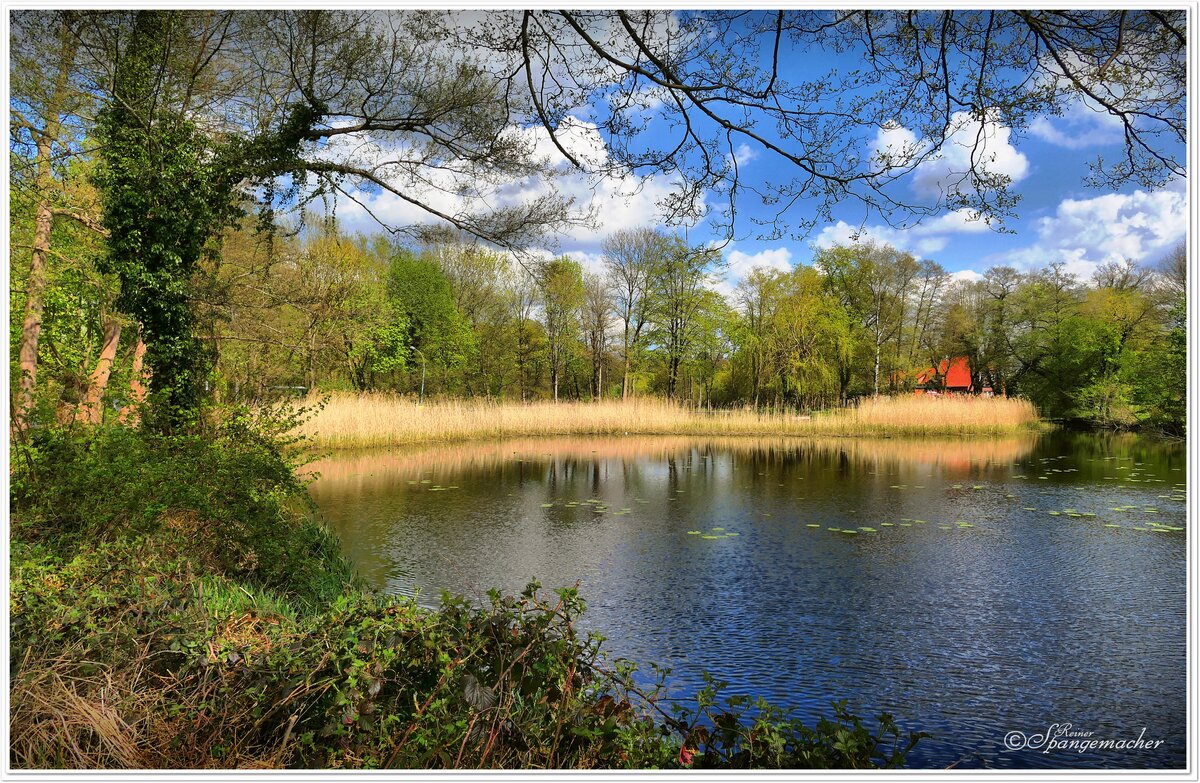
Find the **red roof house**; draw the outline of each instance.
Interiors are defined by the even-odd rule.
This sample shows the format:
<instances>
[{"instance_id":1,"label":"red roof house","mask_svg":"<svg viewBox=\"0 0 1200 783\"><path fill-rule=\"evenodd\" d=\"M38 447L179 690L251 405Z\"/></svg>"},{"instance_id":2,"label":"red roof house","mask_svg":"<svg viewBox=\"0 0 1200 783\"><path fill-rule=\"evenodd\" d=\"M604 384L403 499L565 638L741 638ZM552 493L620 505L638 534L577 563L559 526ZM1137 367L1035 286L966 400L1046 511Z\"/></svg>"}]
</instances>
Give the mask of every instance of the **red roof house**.
<instances>
[{"instance_id":1,"label":"red roof house","mask_svg":"<svg viewBox=\"0 0 1200 783\"><path fill-rule=\"evenodd\" d=\"M960 356L947 360L942 360L937 367L924 370L917 374L916 381L918 385L927 389L943 389L948 392L973 392L972 378L968 358L964 356Z\"/></svg>"}]
</instances>

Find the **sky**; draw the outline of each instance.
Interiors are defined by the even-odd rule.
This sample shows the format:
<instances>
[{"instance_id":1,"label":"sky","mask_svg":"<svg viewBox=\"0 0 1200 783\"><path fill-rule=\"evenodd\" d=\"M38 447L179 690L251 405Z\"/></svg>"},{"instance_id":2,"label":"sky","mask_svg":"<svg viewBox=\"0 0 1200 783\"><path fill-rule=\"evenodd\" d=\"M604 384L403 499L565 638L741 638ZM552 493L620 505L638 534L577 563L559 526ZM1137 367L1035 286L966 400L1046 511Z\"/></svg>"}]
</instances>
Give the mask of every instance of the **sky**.
<instances>
[{"instance_id":1,"label":"sky","mask_svg":"<svg viewBox=\"0 0 1200 783\"><path fill-rule=\"evenodd\" d=\"M1129 258L1144 264L1154 264L1187 235L1187 185L1181 178L1154 192L1131 184L1114 191L1087 187L1088 164L1099 156L1112 160L1124 152L1120 121L1078 103L1059 116L1038 116L1020 133L993 121L985 124L988 152L994 155L991 170L1008 175L1020 200L1003 233L955 211L926 218L919 225L905 230L892 229L878 216L865 215L861 203L845 203L834 208L831 220L819 222L803 239L757 240L751 218L766 212L753 196L738 201L739 221L733 241L722 244L726 267L713 286L727 295L753 267L789 270L796 264L808 264L817 250L858 237L889 243L922 259L935 260L959 279L974 279L991 267L1005 265L1028 271L1057 261L1085 281L1101 263ZM656 204L673 186L668 175L595 181L571 169L540 127L521 130L532 135L539 152L560 165L554 182L525 183L510 189L505 198L526 198L553 186L595 209L599 224L593 228L580 228L555 238L555 250L578 259L588 271L602 270L601 243L614 230L658 224ZM788 164L768 150L741 143L735 153L743 181L765 186L787 180ZM896 186L902 194L919 200L935 192L947 167L966 155L966 147L951 140L942 160L924 164ZM607 155L606 145L589 120L590 106L576 107L577 127L565 140L569 149L602 159ZM418 210L383 192L367 196L372 212L394 222L428 220ZM380 229L364 211L351 204L339 205L339 218L347 229L371 233ZM902 127L878 133L873 143L877 149L901 145L913 135ZM717 241L719 236L704 221L687 231L691 243ZM979 126L963 114L962 138L974 138ZM650 142L665 133L662 122L653 121L646 130ZM815 63L802 57L791 59L791 69L811 68ZM452 206L452 196L440 196L439 206ZM801 204L794 216L811 219Z\"/></svg>"}]
</instances>

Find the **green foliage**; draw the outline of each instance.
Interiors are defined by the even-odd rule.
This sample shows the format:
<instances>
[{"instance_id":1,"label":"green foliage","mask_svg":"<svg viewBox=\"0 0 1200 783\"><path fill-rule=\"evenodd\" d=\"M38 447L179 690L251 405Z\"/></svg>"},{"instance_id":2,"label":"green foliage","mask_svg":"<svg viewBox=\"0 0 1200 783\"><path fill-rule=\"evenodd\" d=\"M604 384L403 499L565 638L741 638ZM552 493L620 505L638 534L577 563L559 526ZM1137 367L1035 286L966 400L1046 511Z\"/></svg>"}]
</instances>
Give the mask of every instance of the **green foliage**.
<instances>
[{"instance_id":1,"label":"green foliage","mask_svg":"<svg viewBox=\"0 0 1200 783\"><path fill-rule=\"evenodd\" d=\"M297 510L307 508L308 498L294 472L295 464L283 456L277 432L294 424L294 418L267 411L257 415L235 414L218 431L192 435L164 435L151 430L110 426L87 430L65 430L47 426L32 432L14 465L11 487L15 532L25 539L54 547L65 559L105 541L161 536L200 572L215 571L248 585L293 596L299 601L312 602L338 590L347 570L334 539L320 528L300 521Z\"/></svg>"},{"instance_id":2,"label":"green foliage","mask_svg":"<svg viewBox=\"0 0 1200 783\"><path fill-rule=\"evenodd\" d=\"M560 257L547 262L537 272L537 283L541 297L548 363L554 400L559 398L560 379L569 368L572 360L581 357L583 350L579 334L584 294L582 269L579 263L567 257Z\"/></svg>"},{"instance_id":3,"label":"green foliage","mask_svg":"<svg viewBox=\"0 0 1200 783\"><path fill-rule=\"evenodd\" d=\"M110 234L106 268L119 276L122 286L117 306L143 324L154 393L163 426L184 421L198 408L206 351L192 333L193 319L189 293L191 278L208 241L233 217L235 183L203 133L181 113L155 104L155 69L167 45L169 13L139 13L129 48L115 74L114 101L102 111L96 126L102 161L95 180L104 202L104 223Z\"/></svg>"},{"instance_id":4,"label":"green foliage","mask_svg":"<svg viewBox=\"0 0 1200 783\"><path fill-rule=\"evenodd\" d=\"M756 269L742 281L737 293L743 312L736 334L738 373L744 379L741 392L757 401L812 409L836 403L841 393L839 368L850 360L854 327L849 314L827 288L826 280L812 267L798 267L789 273Z\"/></svg>"},{"instance_id":5,"label":"green foliage","mask_svg":"<svg viewBox=\"0 0 1200 783\"><path fill-rule=\"evenodd\" d=\"M393 257L388 271L388 292L396 310L407 323L406 345L414 347L425 355L425 360L440 368L460 368L476 348L469 326L456 306L450 284L443 271L435 261L400 253Z\"/></svg>"},{"instance_id":6,"label":"green foliage","mask_svg":"<svg viewBox=\"0 0 1200 783\"><path fill-rule=\"evenodd\" d=\"M166 66L176 32L173 11L142 11L137 13L128 46L115 68L112 100L100 113L95 126L101 164L94 178L103 204L103 222L109 233L104 270L117 274L122 288L116 306L140 322L147 347L146 362L151 371L152 402L147 422L167 431L194 422L202 397L201 384L214 358L194 333L195 315L192 306L192 279L203 255L220 232L242 216L243 181L270 177L298 163L298 147L306 130L324 111L320 106L295 105L278 130L248 139L216 140L196 125L171 93L172 74Z\"/></svg>"},{"instance_id":7,"label":"green foliage","mask_svg":"<svg viewBox=\"0 0 1200 783\"><path fill-rule=\"evenodd\" d=\"M1156 340L1130 362L1132 401L1139 411L1145 425L1171 435L1184 436L1187 417L1187 357L1186 302L1182 292L1169 308L1169 330L1163 339Z\"/></svg>"},{"instance_id":8,"label":"green foliage","mask_svg":"<svg viewBox=\"0 0 1200 783\"><path fill-rule=\"evenodd\" d=\"M704 688L697 694L695 714L684 708L677 708L677 719L682 726L688 726L681 748L680 760L690 760L694 768L739 769L769 768L822 769L845 769L898 768L920 740L932 736L923 732L902 733L891 714L879 713L873 731L841 701L832 703L833 717L822 717L811 727L762 699L739 695L720 697L727 684L706 674Z\"/></svg>"},{"instance_id":9,"label":"green foliage","mask_svg":"<svg viewBox=\"0 0 1200 783\"><path fill-rule=\"evenodd\" d=\"M667 768L804 768L898 766L921 734L903 740L890 717L882 715L875 735L839 704L832 717L810 728L764 702L732 697L717 709L718 682L700 692L694 716L683 708L672 717L657 710L662 684L647 693L634 683L635 666L622 660L610 665L601 653L602 637L575 630L583 605L573 588L548 596L532 583L519 597L491 593L483 607L446 595L437 611L355 590L315 607L298 605L263 589L249 589L219 573L196 574L195 564L163 538L128 536L64 558L41 546L21 543L14 550L10 610L16 659L22 662L15 678L14 715L19 717L13 751L17 766L46 766L79 752L65 732L31 736L33 727L50 719L42 666L75 681L85 699L108 699L122 720L145 729L132 737L149 767L263 765L308 768ZM138 671L154 674L153 682L137 682ZM163 742L161 738L183 736L188 742ZM106 759L106 766L123 766L119 759Z\"/></svg>"}]
</instances>

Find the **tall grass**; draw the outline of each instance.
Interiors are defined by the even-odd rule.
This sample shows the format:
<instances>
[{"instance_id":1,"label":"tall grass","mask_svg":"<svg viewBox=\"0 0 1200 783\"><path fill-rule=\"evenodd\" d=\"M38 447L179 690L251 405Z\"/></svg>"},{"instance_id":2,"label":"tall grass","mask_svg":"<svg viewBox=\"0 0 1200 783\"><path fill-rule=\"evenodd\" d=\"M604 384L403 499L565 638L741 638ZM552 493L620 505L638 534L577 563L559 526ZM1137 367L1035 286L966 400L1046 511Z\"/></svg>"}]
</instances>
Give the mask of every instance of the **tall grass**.
<instances>
[{"instance_id":1,"label":"tall grass","mask_svg":"<svg viewBox=\"0 0 1200 783\"><path fill-rule=\"evenodd\" d=\"M1040 421L1035 407L1028 400L1013 398L938 397L883 397L865 400L851 407L806 416L741 409L710 411L690 409L657 399L624 401L526 404L485 400L449 400L418 405L409 398L385 394L339 395L332 396L321 411L300 429L318 446L336 448L404 445L420 443L554 435L875 436L905 435L1012 434L1036 427Z\"/></svg>"}]
</instances>

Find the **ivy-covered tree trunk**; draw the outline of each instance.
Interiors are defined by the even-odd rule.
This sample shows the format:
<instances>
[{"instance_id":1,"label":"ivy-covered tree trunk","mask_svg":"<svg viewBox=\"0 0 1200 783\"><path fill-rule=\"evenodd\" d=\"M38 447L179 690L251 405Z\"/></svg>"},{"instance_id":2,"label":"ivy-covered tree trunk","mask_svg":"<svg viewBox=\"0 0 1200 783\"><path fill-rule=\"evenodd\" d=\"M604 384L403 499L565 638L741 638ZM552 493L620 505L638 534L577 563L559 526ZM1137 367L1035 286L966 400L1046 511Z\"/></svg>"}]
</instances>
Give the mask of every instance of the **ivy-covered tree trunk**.
<instances>
[{"instance_id":1,"label":"ivy-covered tree trunk","mask_svg":"<svg viewBox=\"0 0 1200 783\"><path fill-rule=\"evenodd\" d=\"M122 286L117 307L140 321L146 345L146 362L151 369L152 421L161 429L172 429L193 417L198 408L202 350L192 333L193 317L190 302L191 279L206 243L220 223L221 195L213 185L211 154L203 138L183 114L173 113L163 87L168 75L162 72L175 11L138 11L127 49L116 62L112 100L100 115L97 128L102 165L97 177L105 208L104 223L110 232L107 265L118 274Z\"/></svg>"},{"instance_id":2,"label":"ivy-covered tree trunk","mask_svg":"<svg viewBox=\"0 0 1200 783\"><path fill-rule=\"evenodd\" d=\"M95 180L102 196L109 239L106 266L118 275L122 287L116 306L140 323L150 384L145 424L164 431L176 430L196 421L204 395L203 382L212 363L211 353L194 334L195 316L192 309L193 279L200 261L224 229L244 214L240 208L242 182L269 181L278 173L300 169L298 146L325 109L320 105L299 104L291 107L279 129L248 137L209 138L185 111L185 96L202 87L195 72L176 74L170 70L182 47L198 45L189 36L186 11L138 11L125 49L115 61L112 99L99 116L96 129L101 164Z\"/></svg>"}]
</instances>

